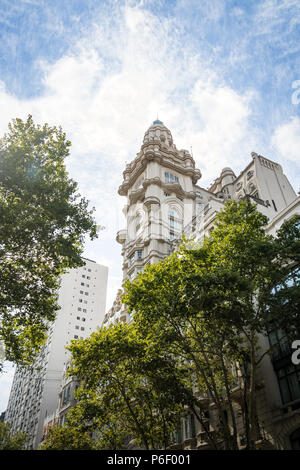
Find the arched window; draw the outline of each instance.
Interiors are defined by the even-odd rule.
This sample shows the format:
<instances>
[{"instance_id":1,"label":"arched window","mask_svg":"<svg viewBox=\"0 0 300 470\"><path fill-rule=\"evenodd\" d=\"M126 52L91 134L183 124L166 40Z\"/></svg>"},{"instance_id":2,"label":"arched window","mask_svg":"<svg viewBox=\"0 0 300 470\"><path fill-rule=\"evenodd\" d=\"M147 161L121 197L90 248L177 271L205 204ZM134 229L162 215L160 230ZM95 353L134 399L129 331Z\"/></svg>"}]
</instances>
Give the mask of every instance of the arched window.
<instances>
[{"instance_id":1,"label":"arched window","mask_svg":"<svg viewBox=\"0 0 300 470\"><path fill-rule=\"evenodd\" d=\"M139 213L136 218L136 225L135 227L136 235L140 232L142 224L142 215Z\"/></svg>"},{"instance_id":2,"label":"arched window","mask_svg":"<svg viewBox=\"0 0 300 470\"><path fill-rule=\"evenodd\" d=\"M254 191L256 188L254 184L252 182L249 186L249 191L250 193Z\"/></svg>"},{"instance_id":3,"label":"arched window","mask_svg":"<svg viewBox=\"0 0 300 470\"><path fill-rule=\"evenodd\" d=\"M179 237L182 231L182 220L181 216L179 212L173 208L171 208L168 215L169 221L169 237L171 241Z\"/></svg>"},{"instance_id":4,"label":"arched window","mask_svg":"<svg viewBox=\"0 0 300 470\"><path fill-rule=\"evenodd\" d=\"M143 184L144 179L143 177L139 179L136 185L136 189L135 187L136 190L141 188Z\"/></svg>"}]
</instances>

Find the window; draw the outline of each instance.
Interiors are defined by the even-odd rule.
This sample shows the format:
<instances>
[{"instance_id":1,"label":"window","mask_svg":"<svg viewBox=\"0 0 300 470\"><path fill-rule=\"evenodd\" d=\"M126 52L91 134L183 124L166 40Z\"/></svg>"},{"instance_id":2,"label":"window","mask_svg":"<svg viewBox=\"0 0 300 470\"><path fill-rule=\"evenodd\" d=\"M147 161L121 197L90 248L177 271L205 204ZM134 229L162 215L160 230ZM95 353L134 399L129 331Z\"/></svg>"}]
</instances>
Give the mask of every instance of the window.
<instances>
[{"instance_id":1,"label":"window","mask_svg":"<svg viewBox=\"0 0 300 470\"><path fill-rule=\"evenodd\" d=\"M82 320L84 323L86 319L83 317Z\"/></svg>"},{"instance_id":2,"label":"window","mask_svg":"<svg viewBox=\"0 0 300 470\"><path fill-rule=\"evenodd\" d=\"M133 264L135 256L134 258L134 254L132 254L129 259L129 266L131 266Z\"/></svg>"},{"instance_id":3,"label":"window","mask_svg":"<svg viewBox=\"0 0 300 470\"><path fill-rule=\"evenodd\" d=\"M83 327L80 328L82 332L83 331L86 329Z\"/></svg>"},{"instance_id":4,"label":"window","mask_svg":"<svg viewBox=\"0 0 300 470\"><path fill-rule=\"evenodd\" d=\"M282 358L287 356L290 357L292 353L291 350L290 341L289 341L287 336L284 331L280 328L279 328L271 330L268 334L270 346L273 348L272 355L273 360L281 359Z\"/></svg>"},{"instance_id":5,"label":"window","mask_svg":"<svg viewBox=\"0 0 300 470\"><path fill-rule=\"evenodd\" d=\"M175 235L174 231L170 230L169 237L170 241L176 240L175 239Z\"/></svg>"},{"instance_id":6,"label":"window","mask_svg":"<svg viewBox=\"0 0 300 470\"><path fill-rule=\"evenodd\" d=\"M70 394L71 396L70 389L70 385L64 389L63 394L62 403L63 405L67 404L70 400Z\"/></svg>"},{"instance_id":7,"label":"window","mask_svg":"<svg viewBox=\"0 0 300 470\"><path fill-rule=\"evenodd\" d=\"M84 291L80 290L80 294L83 294L83 292Z\"/></svg>"},{"instance_id":8,"label":"window","mask_svg":"<svg viewBox=\"0 0 300 470\"><path fill-rule=\"evenodd\" d=\"M79 301L81 304L83 300L81 299L79 299Z\"/></svg>"},{"instance_id":9,"label":"window","mask_svg":"<svg viewBox=\"0 0 300 470\"><path fill-rule=\"evenodd\" d=\"M236 187L236 191L240 190L242 188L242 184L243 183L239 182Z\"/></svg>"},{"instance_id":10,"label":"window","mask_svg":"<svg viewBox=\"0 0 300 470\"><path fill-rule=\"evenodd\" d=\"M87 276L87 279L90 280L90 276Z\"/></svg>"},{"instance_id":11,"label":"window","mask_svg":"<svg viewBox=\"0 0 300 470\"><path fill-rule=\"evenodd\" d=\"M79 326L77 325L76 324L75 329L79 329Z\"/></svg>"},{"instance_id":12,"label":"window","mask_svg":"<svg viewBox=\"0 0 300 470\"><path fill-rule=\"evenodd\" d=\"M85 278L87 276L83 275L82 274L82 278Z\"/></svg>"},{"instance_id":13,"label":"window","mask_svg":"<svg viewBox=\"0 0 300 470\"><path fill-rule=\"evenodd\" d=\"M300 428L297 429L297 430L293 432L290 436L291 448L294 450L300 450Z\"/></svg>"},{"instance_id":14,"label":"window","mask_svg":"<svg viewBox=\"0 0 300 470\"><path fill-rule=\"evenodd\" d=\"M196 209L197 214L198 214L203 211L204 207L204 204L198 203L197 202Z\"/></svg>"},{"instance_id":15,"label":"window","mask_svg":"<svg viewBox=\"0 0 300 470\"><path fill-rule=\"evenodd\" d=\"M165 172L165 182L168 183L172 183L179 182L179 180L177 176L172 174L173 173Z\"/></svg>"},{"instance_id":16,"label":"window","mask_svg":"<svg viewBox=\"0 0 300 470\"><path fill-rule=\"evenodd\" d=\"M142 186L143 182L143 178L139 179L139 180L136 186L136 189L138 189Z\"/></svg>"},{"instance_id":17,"label":"window","mask_svg":"<svg viewBox=\"0 0 300 470\"><path fill-rule=\"evenodd\" d=\"M73 336L75 337L73 338L78 339L78 336L76 335Z\"/></svg>"},{"instance_id":18,"label":"window","mask_svg":"<svg viewBox=\"0 0 300 470\"><path fill-rule=\"evenodd\" d=\"M89 293L87 292L85 292L85 295L89 295Z\"/></svg>"},{"instance_id":19,"label":"window","mask_svg":"<svg viewBox=\"0 0 300 470\"><path fill-rule=\"evenodd\" d=\"M77 310L80 311L82 310L79 306Z\"/></svg>"},{"instance_id":20,"label":"window","mask_svg":"<svg viewBox=\"0 0 300 470\"><path fill-rule=\"evenodd\" d=\"M80 320L80 318L81 317L77 316L77 320Z\"/></svg>"},{"instance_id":21,"label":"window","mask_svg":"<svg viewBox=\"0 0 300 470\"><path fill-rule=\"evenodd\" d=\"M180 214L174 209L173 208L169 210L169 237L171 241L175 239L175 238L179 238L180 234L182 231L182 222Z\"/></svg>"},{"instance_id":22,"label":"window","mask_svg":"<svg viewBox=\"0 0 300 470\"><path fill-rule=\"evenodd\" d=\"M136 224L135 231L136 229L136 233L137 235L140 230L142 225L142 218L141 214L138 214L136 218Z\"/></svg>"},{"instance_id":23,"label":"window","mask_svg":"<svg viewBox=\"0 0 300 470\"><path fill-rule=\"evenodd\" d=\"M300 398L300 365L296 366L296 365L291 364L282 368L277 371L277 376L281 394L283 404L294 401Z\"/></svg>"},{"instance_id":24,"label":"window","mask_svg":"<svg viewBox=\"0 0 300 470\"><path fill-rule=\"evenodd\" d=\"M254 172L255 171L248 171L247 174L247 180L248 180L253 176Z\"/></svg>"},{"instance_id":25,"label":"window","mask_svg":"<svg viewBox=\"0 0 300 470\"><path fill-rule=\"evenodd\" d=\"M142 259L142 250L137 250L137 259L140 259L138 260Z\"/></svg>"},{"instance_id":26,"label":"window","mask_svg":"<svg viewBox=\"0 0 300 470\"><path fill-rule=\"evenodd\" d=\"M91 269L88 269L88 272L91 272Z\"/></svg>"},{"instance_id":27,"label":"window","mask_svg":"<svg viewBox=\"0 0 300 470\"><path fill-rule=\"evenodd\" d=\"M83 309L83 312L86 313L88 311L85 309Z\"/></svg>"},{"instance_id":28,"label":"window","mask_svg":"<svg viewBox=\"0 0 300 470\"><path fill-rule=\"evenodd\" d=\"M193 438L196 436L195 423L194 415L192 413L185 418L184 419L184 429L185 439Z\"/></svg>"},{"instance_id":29,"label":"window","mask_svg":"<svg viewBox=\"0 0 300 470\"><path fill-rule=\"evenodd\" d=\"M291 363L292 348L291 347L292 342L291 335L293 332L293 328L289 332L284 329L279 327L272 321L268 330L269 343L272 348L272 361L274 370L276 374L281 394L283 404L300 399L300 365L295 365ZM294 267L290 272L284 281L273 289L274 299L272 300L280 302L280 307L282 311L288 306L289 302L281 301L280 298L289 298L291 288L293 290L295 285L299 285L300 271L298 267Z\"/></svg>"}]
</instances>

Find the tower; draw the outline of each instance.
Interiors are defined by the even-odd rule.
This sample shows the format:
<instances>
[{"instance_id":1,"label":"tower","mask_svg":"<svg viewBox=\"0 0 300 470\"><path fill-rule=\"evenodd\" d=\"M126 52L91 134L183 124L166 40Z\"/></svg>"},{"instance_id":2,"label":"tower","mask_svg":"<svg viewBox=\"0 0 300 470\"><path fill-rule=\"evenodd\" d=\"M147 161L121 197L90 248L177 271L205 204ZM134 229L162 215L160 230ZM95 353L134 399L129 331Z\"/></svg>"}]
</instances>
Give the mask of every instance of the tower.
<instances>
[{"instance_id":1,"label":"tower","mask_svg":"<svg viewBox=\"0 0 300 470\"><path fill-rule=\"evenodd\" d=\"M141 148L132 162L126 165L123 175L123 181L117 192L128 199L123 210L126 220L126 228L119 231L116 238L122 247L123 265L123 282L128 279L132 281L145 266L157 262L170 254L184 233L187 239L191 236L196 241L209 234L214 228L214 221L217 213L222 210L227 199L237 200L246 198L257 204L258 209L272 221L290 205L295 203L296 194L284 174L280 165L252 152L252 160L237 177L230 167L224 168L208 190L197 185L202 173L196 168L194 159L189 151L177 149L170 131L161 120L156 119L145 133ZM104 325L114 322L131 320L120 298L123 289L119 289L112 307L104 317Z\"/></svg>"},{"instance_id":2,"label":"tower","mask_svg":"<svg viewBox=\"0 0 300 470\"><path fill-rule=\"evenodd\" d=\"M124 208L124 213L127 223L126 230L118 232L117 239L122 246L123 264L123 280L132 279L144 266L158 261L170 253L170 245L173 240L180 235L185 224L189 222L195 211L195 197L194 186L201 175L200 171L195 169L195 163L193 158L187 150L177 150L171 133L161 121L155 120L145 133L142 146L135 159L127 165L123 175L123 181L118 191L120 195L127 197L127 203Z\"/></svg>"},{"instance_id":3,"label":"tower","mask_svg":"<svg viewBox=\"0 0 300 470\"><path fill-rule=\"evenodd\" d=\"M195 186L201 175L201 171L195 168L195 162L189 151L177 149L170 131L158 118L152 124L145 133L141 148L132 162L126 165L123 175L123 181L117 192L121 195L128 199L123 210L126 220L126 228L118 232L116 239L122 245L123 267L123 282L128 279L133 280L138 273L148 264L157 262L171 253L172 242L181 235L184 226L190 222L196 213L197 207L196 202L201 195L195 191ZM128 317L119 299L122 290L119 290L117 297L112 308L105 317L104 323L115 321L127 321Z\"/></svg>"}]
</instances>

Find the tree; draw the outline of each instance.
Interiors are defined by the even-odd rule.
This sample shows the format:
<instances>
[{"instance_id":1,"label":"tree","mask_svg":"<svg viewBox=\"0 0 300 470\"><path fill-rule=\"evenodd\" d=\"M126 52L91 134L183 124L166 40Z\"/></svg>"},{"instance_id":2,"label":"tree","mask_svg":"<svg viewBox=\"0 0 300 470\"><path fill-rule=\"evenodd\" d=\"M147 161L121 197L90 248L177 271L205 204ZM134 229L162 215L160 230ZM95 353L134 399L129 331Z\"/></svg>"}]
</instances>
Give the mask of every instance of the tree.
<instances>
[{"instance_id":1,"label":"tree","mask_svg":"<svg viewBox=\"0 0 300 470\"><path fill-rule=\"evenodd\" d=\"M135 445L146 449L165 448L170 444L171 436L176 430L183 408L182 404L173 398L175 393L169 393L173 385L170 373L174 368L174 363L176 359L164 356L164 351L160 348L154 349L152 344L141 338L134 325L118 324L100 330L92 334L88 339L73 341L69 349L72 354L72 364L68 373L75 376L80 381L80 385L76 392L77 404L68 414L68 425L79 428L84 432L94 432L98 448L111 449L125 448L130 440L134 439ZM160 376L155 372L159 368Z\"/></svg>"},{"instance_id":2,"label":"tree","mask_svg":"<svg viewBox=\"0 0 300 470\"><path fill-rule=\"evenodd\" d=\"M5 423L1 421L0 422L0 450L20 450L24 449L28 439L26 433L24 433L18 432L12 435L11 432L11 426L9 423Z\"/></svg>"},{"instance_id":3,"label":"tree","mask_svg":"<svg viewBox=\"0 0 300 470\"><path fill-rule=\"evenodd\" d=\"M64 425L60 427L57 425L53 425L49 430L46 438L39 447L39 450L92 450L96 447L90 433L82 432L74 427Z\"/></svg>"},{"instance_id":4,"label":"tree","mask_svg":"<svg viewBox=\"0 0 300 470\"><path fill-rule=\"evenodd\" d=\"M157 264L149 266L131 283L126 282L123 300L131 313L137 328L146 339L155 338L158 343L169 344L169 349L173 346L173 353L189 363L194 375L199 396L210 398L218 411L219 426L213 444L218 448L220 441L228 449L238 448L236 417L231 390L237 378L232 371L237 364L241 375L240 385L243 396L242 413L244 417L247 447L252 450L259 435L256 407L256 370L267 351L259 351L258 336L266 334L271 322L285 326L293 325L293 332L299 325L299 219L293 219L283 225L276 238L266 235L267 218L257 211L253 203L229 201L216 217L215 228L210 237L205 239L201 247L189 251L184 243L180 250ZM293 274L294 284L289 283L291 268L293 273L298 272L298 277ZM277 303L280 294L283 310L279 311ZM229 412L229 420L224 415L224 402ZM278 295L277 285L285 285Z\"/></svg>"},{"instance_id":5,"label":"tree","mask_svg":"<svg viewBox=\"0 0 300 470\"><path fill-rule=\"evenodd\" d=\"M0 284L0 340L4 342L6 359L15 362L25 364L31 363L34 356L44 341L49 322L54 320L57 309L57 290L59 286L59 276L67 270L83 265L82 256L84 236L89 235L91 239L97 237L97 227L92 216L93 210L88 210L88 202L77 193L77 183L68 177L65 165L71 143L67 139L61 128L51 127L47 124L41 126L34 123L32 117L28 116L27 120L15 119L9 125L9 132L0 141L0 257L1 261Z\"/></svg>"}]
</instances>

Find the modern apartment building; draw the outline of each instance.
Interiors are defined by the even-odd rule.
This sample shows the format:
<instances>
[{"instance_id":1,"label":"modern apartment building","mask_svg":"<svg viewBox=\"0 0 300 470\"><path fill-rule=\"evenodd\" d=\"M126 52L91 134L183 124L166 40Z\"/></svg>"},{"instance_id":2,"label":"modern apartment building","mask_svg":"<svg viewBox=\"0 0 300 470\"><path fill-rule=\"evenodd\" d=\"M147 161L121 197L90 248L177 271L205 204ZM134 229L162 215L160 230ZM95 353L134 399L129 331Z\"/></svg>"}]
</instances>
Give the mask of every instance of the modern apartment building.
<instances>
[{"instance_id":1,"label":"modern apartment building","mask_svg":"<svg viewBox=\"0 0 300 470\"><path fill-rule=\"evenodd\" d=\"M257 203L257 209L269 218L268 233L274 235L284 221L295 215L300 215L300 198L295 192L279 164L252 151L250 164L237 176L231 168L225 167L208 190L203 188L197 183L201 177L201 171L196 169L193 157L187 150L178 150L173 141L171 133L161 121L156 120L145 133L143 143L135 159L127 165L123 174L123 181L119 189L119 194L128 198L123 211L126 219L126 229L118 231L116 239L122 245L123 267L123 280L132 279L148 264L155 263L169 254L177 247L183 232L187 237L192 236L195 241L199 240L213 229L216 214L223 208L226 200L246 198ZM262 439L268 441L273 447L281 449L300 448L300 366L294 366L291 362L290 352L279 347L277 357L264 356L258 376L261 386L258 396L258 414L261 419ZM202 449L209 448L205 433L191 416L183 418L178 447L187 449L192 448ZM105 316L103 324L131 321L130 316L119 299L123 289L120 288L113 305ZM207 401L207 419L212 433L216 426L214 408L213 404ZM262 349L267 349L276 338L261 337L260 341ZM243 448L243 424L240 419L239 424L240 447ZM236 398L236 407L237 417L240 408L238 387L237 383Z\"/></svg>"},{"instance_id":2,"label":"modern apartment building","mask_svg":"<svg viewBox=\"0 0 300 470\"><path fill-rule=\"evenodd\" d=\"M60 391L65 367L68 361L69 353L65 348L72 340L87 337L102 324L106 306L106 297L108 268L90 260L84 258L85 265L79 268L74 269L62 276L58 302L60 307L55 320L49 327L49 336L38 357L31 368L17 368L14 377L4 421L12 423L12 431L25 431L29 436L28 448L37 449L41 440L45 416L55 415L58 405Z\"/></svg>"}]
</instances>

